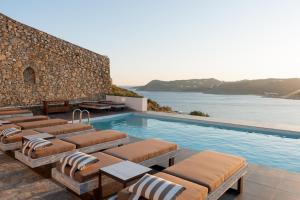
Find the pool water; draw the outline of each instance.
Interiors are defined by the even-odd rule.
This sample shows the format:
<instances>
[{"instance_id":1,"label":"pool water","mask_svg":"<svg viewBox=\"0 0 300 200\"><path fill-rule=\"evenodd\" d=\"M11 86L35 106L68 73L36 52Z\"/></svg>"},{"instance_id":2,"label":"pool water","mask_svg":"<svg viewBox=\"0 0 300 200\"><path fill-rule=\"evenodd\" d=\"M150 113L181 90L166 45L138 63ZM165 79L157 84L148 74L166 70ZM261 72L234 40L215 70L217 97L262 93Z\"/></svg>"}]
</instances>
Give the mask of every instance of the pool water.
<instances>
[{"instance_id":1,"label":"pool water","mask_svg":"<svg viewBox=\"0 0 300 200\"><path fill-rule=\"evenodd\" d=\"M177 143L182 148L186 148L199 151L204 150L213 150L232 154L245 157L249 163L259 164L271 167L283 169L296 172L300 172L300 138L292 138L275 135L256 132L248 132L240 130L234 130L223 127L224 128L209 126L205 125L205 126L192 122L191 123L178 120L171 120L145 116L141 115L132 114L124 116L93 121L92 123L96 129L104 130L107 129L113 129L125 132L131 136L137 137L142 139L153 138L157 138L168 141Z\"/></svg>"}]
</instances>

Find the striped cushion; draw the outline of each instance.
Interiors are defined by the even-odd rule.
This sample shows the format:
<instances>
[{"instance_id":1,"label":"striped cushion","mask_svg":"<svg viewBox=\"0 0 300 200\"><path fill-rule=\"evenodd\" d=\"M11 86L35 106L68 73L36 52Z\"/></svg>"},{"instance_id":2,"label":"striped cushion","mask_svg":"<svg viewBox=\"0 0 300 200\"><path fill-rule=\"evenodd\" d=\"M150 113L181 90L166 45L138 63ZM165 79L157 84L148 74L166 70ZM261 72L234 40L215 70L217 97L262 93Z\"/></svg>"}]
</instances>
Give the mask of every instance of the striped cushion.
<instances>
[{"instance_id":1,"label":"striped cushion","mask_svg":"<svg viewBox=\"0 0 300 200\"><path fill-rule=\"evenodd\" d=\"M174 200L179 194L185 190L183 186L176 184L161 178L147 174L146 174L136 183L129 187L128 191L132 193L131 194L129 198L129 200L138 200L141 196L147 199L152 200Z\"/></svg>"},{"instance_id":2,"label":"striped cushion","mask_svg":"<svg viewBox=\"0 0 300 200\"><path fill-rule=\"evenodd\" d=\"M31 157L31 153L36 150L42 148L52 145L51 141L40 138L35 138L27 141L23 144L22 153L24 154L26 153L26 149L28 149L28 156Z\"/></svg>"},{"instance_id":3,"label":"striped cushion","mask_svg":"<svg viewBox=\"0 0 300 200\"><path fill-rule=\"evenodd\" d=\"M1 131L0 137L1 136L8 137L18 133L22 131L21 130L17 128L11 127L13 128L7 128Z\"/></svg>"},{"instance_id":4,"label":"striped cushion","mask_svg":"<svg viewBox=\"0 0 300 200\"><path fill-rule=\"evenodd\" d=\"M71 167L70 174L69 174L71 178L73 178L76 171L81 170L82 170L87 166L90 164L91 164L95 163L99 161L98 158L95 157L81 152L76 152L72 154L63 158L60 160L61 168L61 172L67 174L65 173L65 169L68 165L69 166Z\"/></svg>"}]
</instances>

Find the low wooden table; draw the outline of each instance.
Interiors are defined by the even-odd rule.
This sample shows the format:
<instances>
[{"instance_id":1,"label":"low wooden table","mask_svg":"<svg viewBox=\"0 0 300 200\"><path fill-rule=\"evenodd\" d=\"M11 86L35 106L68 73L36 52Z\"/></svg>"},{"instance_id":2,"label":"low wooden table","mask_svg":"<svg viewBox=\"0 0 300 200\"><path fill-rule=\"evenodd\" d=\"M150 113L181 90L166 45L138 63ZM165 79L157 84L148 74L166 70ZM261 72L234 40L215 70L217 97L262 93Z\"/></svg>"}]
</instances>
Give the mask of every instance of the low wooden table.
<instances>
[{"instance_id":1,"label":"low wooden table","mask_svg":"<svg viewBox=\"0 0 300 200\"><path fill-rule=\"evenodd\" d=\"M122 161L122 162L105 167L101 168L99 172L99 180L98 195L98 199L103 199L102 184L102 175L105 175L123 184L123 188L125 188L129 182L130 182L143 176L147 173L148 173L153 170L152 169L136 163L129 161Z\"/></svg>"},{"instance_id":2,"label":"low wooden table","mask_svg":"<svg viewBox=\"0 0 300 200\"><path fill-rule=\"evenodd\" d=\"M54 139L55 137L56 136L46 133L40 133L38 134L37 134L25 136L22 137L22 144L27 140L31 140L36 138L49 139Z\"/></svg>"},{"instance_id":3,"label":"low wooden table","mask_svg":"<svg viewBox=\"0 0 300 200\"><path fill-rule=\"evenodd\" d=\"M48 115L48 113L57 113L66 112L70 111L69 100L44 100L43 103L43 110L46 115Z\"/></svg>"}]
</instances>

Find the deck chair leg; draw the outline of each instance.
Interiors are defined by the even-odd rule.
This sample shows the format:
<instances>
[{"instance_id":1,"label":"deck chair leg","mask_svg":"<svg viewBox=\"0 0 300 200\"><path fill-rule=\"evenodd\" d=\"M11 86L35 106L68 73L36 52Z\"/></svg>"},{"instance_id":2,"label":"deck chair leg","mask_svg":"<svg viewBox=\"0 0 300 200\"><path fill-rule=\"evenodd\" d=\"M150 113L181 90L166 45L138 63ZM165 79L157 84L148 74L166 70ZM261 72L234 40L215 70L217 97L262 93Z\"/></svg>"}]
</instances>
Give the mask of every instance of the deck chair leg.
<instances>
[{"instance_id":1,"label":"deck chair leg","mask_svg":"<svg viewBox=\"0 0 300 200\"><path fill-rule=\"evenodd\" d=\"M102 199L102 194L101 196L98 188L93 190L94 200L98 200Z\"/></svg>"},{"instance_id":2,"label":"deck chair leg","mask_svg":"<svg viewBox=\"0 0 300 200\"><path fill-rule=\"evenodd\" d=\"M174 164L175 158L170 158L169 161L169 166L175 165Z\"/></svg>"},{"instance_id":3,"label":"deck chair leg","mask_svg":"<svg viewBox=\"0 0 300 200\"><path fill-rule=\"evenodd\" d=\"M103 196L102 185L102 176L101 172L99 172L98 179L98 188L97 188L93 190L94 196L95 199L98 200L103 200Z\"/></svg>"},{"instance_id":4,"label":"deck chair leg","mask_svg":"<svg viewBox=\"0 0 300 200\"><path fill-rule=\"evenodd\" d=\"M242 176L238 181L237 186L237 190L238 194L242 193L243 191L243 181L244 183L243 178Z\"/></svg>"}]
</instances>

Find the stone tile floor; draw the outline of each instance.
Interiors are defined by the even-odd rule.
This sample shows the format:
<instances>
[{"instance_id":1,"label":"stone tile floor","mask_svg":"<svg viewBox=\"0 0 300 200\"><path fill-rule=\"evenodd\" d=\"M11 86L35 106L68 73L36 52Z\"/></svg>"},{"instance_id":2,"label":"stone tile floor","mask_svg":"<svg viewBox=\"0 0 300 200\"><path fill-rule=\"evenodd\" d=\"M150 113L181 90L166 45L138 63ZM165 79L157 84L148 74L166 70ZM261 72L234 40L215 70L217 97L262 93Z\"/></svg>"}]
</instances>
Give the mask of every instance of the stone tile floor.
<instances>
[{"instance_id":1,"label":"stone tile floor","mask_svg":"<svg viewBox=\"0 0 300 200\"><path fill-rule=\"evenodd\" d=\"M80 198L60 185L54 182L50 177L50 170L51 166L44 168L39 168L34 171L13 158L12 154L7 154L0 152L0 199L10 200L19 199L38 199L45 200L64 199L68 200L75 199L73 200L82 199L91 199L91 195L86 195ZM241 195L237 195L234 190L231 190L221 197L221 200L300 200L300 174L287 172L282 170L268 168L256 165L250 165L249 168L248 173L245 178L244 191ZM188 150L181 150L179 154L176 158L175 163L195 153Z\"/></svg>"},{"instance_id":2,"label":"stone tile floor","mask_svg":"<svg viewBox=\"0 0 300 200\"><path fill-rule=\"evenodd\" d=\"M53 182L50 178L46 178L40 174L32 170L9 155L0 152L0 199L6 200L25 199L42 199L46 200L55 199L78 199L76 196L69 192L61 186Z\"/></svg>"}]
</instances>

